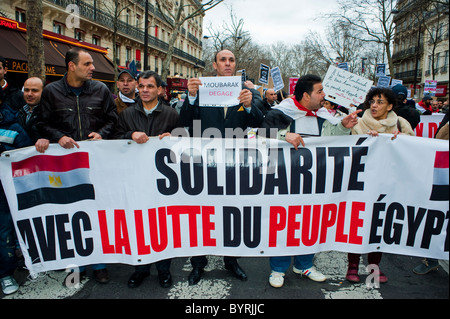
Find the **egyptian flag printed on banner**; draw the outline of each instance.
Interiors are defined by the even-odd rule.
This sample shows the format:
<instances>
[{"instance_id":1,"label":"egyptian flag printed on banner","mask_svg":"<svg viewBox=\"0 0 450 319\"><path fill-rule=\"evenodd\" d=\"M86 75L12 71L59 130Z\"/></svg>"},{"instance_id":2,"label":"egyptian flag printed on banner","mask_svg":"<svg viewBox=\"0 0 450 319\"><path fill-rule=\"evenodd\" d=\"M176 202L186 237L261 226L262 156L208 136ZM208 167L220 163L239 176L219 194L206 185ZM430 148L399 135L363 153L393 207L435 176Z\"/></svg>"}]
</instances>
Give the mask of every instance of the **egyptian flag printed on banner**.
<instances>
[{"instance_id":1,"label":"egyptian flag printed on banner","mask_svg":"<svg viewBox=\"0 0 450 319\"><path fill-rule=\"evenodd\" d=\"M434 173L432 193L430 199L430 200L435 201L449 201L449 154L448 150L443 152L437 152L434 167Z\"/></svg>"},{"instance_id":2,"label":"egyptian flag printed on banner","mask_svg":"<svg viewBox=\"0 0 450 319\"><path fill-rule=\"evenodd\" d=\"M94 200L95 196L94 187L91 183L89 175L89 154L85 152L79 152L68 155L61 156L39 155L17 162L12 162L12 174L18 202L18 210L28 209L43 204L67 204L85 200Z\"/></svg>"}]
</instances>

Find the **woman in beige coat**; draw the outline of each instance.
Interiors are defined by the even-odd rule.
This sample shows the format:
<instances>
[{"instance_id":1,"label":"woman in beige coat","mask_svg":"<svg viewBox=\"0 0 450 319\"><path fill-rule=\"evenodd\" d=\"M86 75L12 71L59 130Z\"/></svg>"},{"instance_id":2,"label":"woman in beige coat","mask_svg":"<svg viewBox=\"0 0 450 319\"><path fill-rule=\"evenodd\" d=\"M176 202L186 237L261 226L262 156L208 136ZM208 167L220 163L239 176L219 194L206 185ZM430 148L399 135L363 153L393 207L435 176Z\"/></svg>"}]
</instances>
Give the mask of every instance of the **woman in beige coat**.
<instances>
[{"instance_id":1,"label":"woman in beige coat","mask_svg":"<svg viewBox=\"0 0 450 319\"><path fill-rule=\"evenodd\" d=\"M391 89L383 88L374 88L367 95L365 103L365 110L362 117L359 120L357 125L352 128L352 135L367 134L374 136L378 136L379 133L389 133L397 136L399 133L414 136L415 134L407 120L396 115L394 109L397 103L395 94Z\"/></svg>"},{"instance_id":2,"label":"woman in beige coat","mask_svg":"<svg viewBox=\"0 0 450 319\"><path fill-rule=\"evenodd\" d=\"M361 119L359 117L358 124L352 128L352 135L364 134L368 134L372 136L377 136L381 133L387 133L394 134L394 139L399 134L404 134L413 136L415 135L408 121L401 117L397 116L394 110L397 102L395 94L391 89L383 88L374 88L367 95L365 103L365 110ZM349 263L346 277L349 282L359 282L360 280L358 273L360 254L348 253L348 259ZM372 269L379 279L379 283L384 283L388 280L386 275L380 271L379 266L382 256L382 252L373 252L368 254L369 269Z\"/></svg>"}]
</instances>

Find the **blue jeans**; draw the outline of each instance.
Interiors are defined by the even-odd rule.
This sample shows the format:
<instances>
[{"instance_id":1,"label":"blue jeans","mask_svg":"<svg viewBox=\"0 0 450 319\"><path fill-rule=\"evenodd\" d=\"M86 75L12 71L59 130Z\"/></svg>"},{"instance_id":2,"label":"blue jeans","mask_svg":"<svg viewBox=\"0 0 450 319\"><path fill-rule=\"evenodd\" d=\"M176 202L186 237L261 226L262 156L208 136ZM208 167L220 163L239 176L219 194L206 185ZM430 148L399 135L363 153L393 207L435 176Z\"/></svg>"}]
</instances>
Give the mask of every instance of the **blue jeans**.
<instances>
[{"instance_id":1,"label":"blue jeans","mask_svg":"<svg viewBox=\"0 0 450 319\"><path fill-rule=\"evenodd\" d=\"M14 225L6 197L1 182L0 183L0 278L13 275L14 272L17 266L17 260L15 252L16 250L16 239Z\"/></svg>"},{"instance_id":2,"label":"blue jeans","mask_svg":"<svg viewBox=\"0 0 450 319\"><path fill-rule=\"evenodd\" d=\"M270 266L273 271L285 273L291 265L292 256L282 256L280 257L270 257ZM313 266L313 262L314 254L306 255L293 256L294 260L294 266L298 269L302 270L311 268Z\"/></svg>"},{"instance_id":3,"label":"blue jeans","mask_svg":"<svg viewBox=\"0 0 450 319\"><path fill-rule=\"evenodd\" d=\"M106 264L95 264L91 265L93 270L97 270L106 269ZM81 272L85 271L87 266L80 266L79 268L79 272Z\"/></svg>"}]
</instances>

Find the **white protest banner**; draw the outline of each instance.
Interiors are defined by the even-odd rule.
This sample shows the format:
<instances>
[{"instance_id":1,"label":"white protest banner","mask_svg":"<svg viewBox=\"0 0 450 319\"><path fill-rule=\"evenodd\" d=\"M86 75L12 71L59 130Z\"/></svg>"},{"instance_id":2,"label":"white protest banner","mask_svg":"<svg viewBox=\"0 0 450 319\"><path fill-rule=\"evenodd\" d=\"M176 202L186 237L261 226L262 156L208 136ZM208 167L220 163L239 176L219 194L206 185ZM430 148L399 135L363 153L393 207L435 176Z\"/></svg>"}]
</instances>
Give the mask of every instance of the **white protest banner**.
<instances>
[{"instance_id":1,"label":"white protest banner","mask_svg":"<svg viewBox=\"0 0 450 319\"><path fill-rule=\"evenodd\" d=\"M283 79L281 73L281 71L279 67L276 67L272 69L270 73L274 84L274 89L276 93L284 88L284 84Z\"/></svg>"},{"instance_id":2,"label":"white protest banner","mask_svg":"<svg viewBox=\"0 0 450 319\"><path fill-rule=\"evenodd\" d=\"M325 99L348 108L349 108L351 103L356 106L364 102L365 98L373 83L372 81L341 69L334 66L330 66L323 82L324 90L326 95Z\"/></svg>"},{"instance_id":3,"label":"white protest banner","mask_svg":"<svg viewBox=\"0 0 450 319\"><path fill-rule=\"evenodd\" d=\"M29 270L33 273L65 268L69 265L84 265L102 263L146 264L170 258L203 255L234 256L282 256L301 255L333 250L345 252L366 253L375 251L448 260L449 158L449 141L402 136L392 141L392 135L383 134L378 137L352 136L307 138L306 147L295 150L289 143L267 139L247 139L153 138L142 146L127 140L79 142L80 149L66 150L53 143L45 154L37 153L33 147L3 154L0 158L0 176L10 207L19 242Z\"/></svg>"},{"instance_id":4,"label":"white protest banner","mask_svg":"<svg viewBox=\"0 0 450 319\"><path fill-rule=\"evenodd\" d=\"M415 131L416 136L421 137L433 138L436 134L440 124L442 121L445 115L440 113L436 113L438 114L426 115L421 115L419 124L416 126Z\"/></svg>"},{"instance_id":5,"label":"white protest banner","mask_svg":"<svg viewBox=\"0 0 450 319\"><path fill-rule=\"evenodd\" d=\"M199 88L199 107L227 107L239 105L239 101L238 98L242 89L242 77L238 76L231 77L201 77L199 78L202 84Z\"/></svg>"}]
</instances>

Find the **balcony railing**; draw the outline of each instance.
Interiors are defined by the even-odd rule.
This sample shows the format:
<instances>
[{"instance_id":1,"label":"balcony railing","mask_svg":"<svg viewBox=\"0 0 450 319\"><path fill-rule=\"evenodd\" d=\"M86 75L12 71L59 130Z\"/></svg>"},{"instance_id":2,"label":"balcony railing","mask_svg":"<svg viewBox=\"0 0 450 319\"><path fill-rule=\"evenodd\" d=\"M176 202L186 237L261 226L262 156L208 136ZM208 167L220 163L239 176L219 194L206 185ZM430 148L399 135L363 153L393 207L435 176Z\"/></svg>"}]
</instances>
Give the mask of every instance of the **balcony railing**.
<instances>
[{"instance_id":1,"label":"balcony railing","mask_svg":"<svg viewBox=\"0 0 450 319\"><path fill-rule=\"evenodd\" d=\"M413 79L416 75L416 71L415 70L411 70L409 71L402 72L398 73L395 73L395 78L401 80L409 79ZM421 79L422 75L422 71L420 68L417 73L417 79Z\"/></svg>"},{"instance_id":2,"label":"balcony railing","mask_svg":"<svg viewBox=\"0 0 450 319\"><path fill-rule=\"evenodd\" d=\"M77 0L74 2L79 8L79 15L94 22L104 26L111 31L114 29L114 17L107 13L102 12L97 8L83 1ZM117 28L118 32L122 33L144 44L145 32L118 19L117 20ZM205 68L205 62L179 49L175 48L174 53L177 56L187 60L200 66ZM150 46L161 50L167 53L169 45L165 42L156 38L155 36L148 35L148 42ZM73 4L74 0L45 0L65 9L68 5ZM149 4L149 10L157 16L162 13L153 6Z\"/></svg>"}]
</instances>

